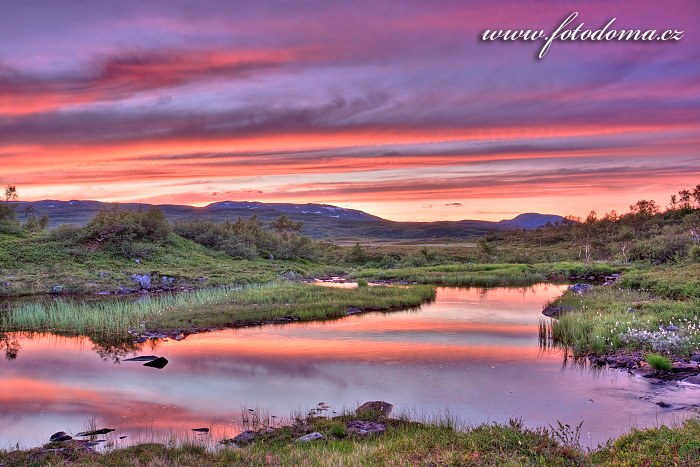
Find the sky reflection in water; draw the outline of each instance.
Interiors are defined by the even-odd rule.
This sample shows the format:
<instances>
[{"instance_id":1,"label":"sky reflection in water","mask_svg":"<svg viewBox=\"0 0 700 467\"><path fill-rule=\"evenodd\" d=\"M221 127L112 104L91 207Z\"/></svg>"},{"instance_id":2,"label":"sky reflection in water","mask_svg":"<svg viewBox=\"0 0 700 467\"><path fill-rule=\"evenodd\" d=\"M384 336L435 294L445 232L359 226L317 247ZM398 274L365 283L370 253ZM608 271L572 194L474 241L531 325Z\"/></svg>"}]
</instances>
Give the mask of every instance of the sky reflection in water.
<instances>
[{"instance_id":1,"label":"sky reflection in water","mask_svg":"<svg viewBox=\"0 0 700 467\"><path fill-rule=\"evenodd\" d=\"M561 351L543 351L538 347L537 326L544 303L560 294L563 286L544 284L526 288L464 289L440 288L435 302L424 306L418 311L361 314L334 321L267 326L192 335L179 342L169 340L143 346L135 355L152 354L166 357L170 363L162 370L144 367L138 362L113 363L98 356L90 340L47 335L20 338L21 347L17 359L0 361L0 447L37 445L46 441L51 433L62 430L74 433L86 429L86 422L93 417L99 427L117 428L112 438L128 434L124 442L146 441L186 433L196 439L190 428L211 427L214 440L238 433L241 409L252 407L281 418L325 402L338 411L369 400L383 399L395 404L395 411L417 416L450 413L466 423L505 422L511 417L521 417L528 426L556 425L557 420L574 426L583 421L584 445L594 445L635 426L648 426L679 419L687 413L661 408L653 403L661 399L681 405L691 403L700 393L694 388L661 388L617 370L592 371L578 366L562 366Z\"/></svg>"}]
</instances>

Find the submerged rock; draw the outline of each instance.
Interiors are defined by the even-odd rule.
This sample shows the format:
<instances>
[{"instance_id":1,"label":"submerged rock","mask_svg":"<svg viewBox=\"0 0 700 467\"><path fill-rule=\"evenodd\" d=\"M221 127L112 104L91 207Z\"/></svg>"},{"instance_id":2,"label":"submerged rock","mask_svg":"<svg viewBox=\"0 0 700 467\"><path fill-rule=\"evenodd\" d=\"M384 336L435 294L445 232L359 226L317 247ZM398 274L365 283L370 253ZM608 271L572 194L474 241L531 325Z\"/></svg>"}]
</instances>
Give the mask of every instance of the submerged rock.
<instances>
[{"instance_id":1,"label":"submerged rock","mask_svg":"<svg viewBox=\"0 0 700 467\"><path fill-rule=\"evenodd\" d=\"M72 439L72 436L68 435L65 431L60 431L55 433L50 437L50 442L58 442L67 441Z\"/></svg>"},{"instance_id":2,"label":"submerged rock","mask_svg":"<svg viewBox=\"0 0 700 467\"><path fill-rule=\"evenodd\" d=\"M550 317L555 318L566 312L573 311L575 308L569 305L549 305L541 312L546 316Z\"/></svg>"},{"instance_id":3,"label":"submerged rock","mask_svg":"<svg viewBox=\"0 0 700 467\"><path fill-rule=\"evenodd\" d=\"M139 362L144 361L149 362L158 359L159 357L151 355L147 356L139 356L131 358L125 359L122 361L135 361Z\"/></svg>"},{"instance_id":4,"label":"submerged rock","mask_svg":"<svg viewBox=\"0 0 700 467\"><path fill-rule=\"evenodd\" d=\"M143 364L143 366L156 368L158 369L162 369L168 364L168 360L163 357L159 357L154 360L150 361L149 361Z\"/></svg>"},{"instance_id":5,"label":"submerged rock","mask_svg":"<svg viewBox=\"0 0 700 467\"><path fill-rule=\"evenodd\" d=\"M104 429L100 429L91 431L81 432L75 435L77 437L83 437L100 435L109 433L115 431L115 429L103 428Z\"/></svg>"}]
</instances>

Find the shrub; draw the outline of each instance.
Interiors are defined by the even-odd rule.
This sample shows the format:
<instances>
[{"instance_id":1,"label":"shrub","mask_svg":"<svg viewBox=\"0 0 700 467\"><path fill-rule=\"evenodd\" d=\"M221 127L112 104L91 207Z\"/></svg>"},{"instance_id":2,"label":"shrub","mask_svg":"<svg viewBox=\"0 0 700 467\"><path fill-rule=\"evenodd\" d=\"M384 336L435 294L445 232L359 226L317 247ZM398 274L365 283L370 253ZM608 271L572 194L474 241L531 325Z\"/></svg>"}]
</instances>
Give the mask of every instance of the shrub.
<instances>
[{"instance_id":1,"label":"shrub","mask_svg":"<svg viewBox=\"0 0 700 467\"><path fill-rule=\"evenodd\" d=\"M690 248L689 252L689 256L691 260L698 262L700 262L700 245L696 244L695 244Z\"/></svg>"},{"instance_id":2,"label":"shrub","mask_svg":"<svg viewBox=\"0 0 700 467\"><path fill-rule=\"evenodd\" d=\"M147 211L129 211L120 209L117 204L112 207L101 209L82 231L83 240L95 242L105 249L126 257L141 256L147 256L148 250L152 252L154 247L145 248L144 244L155 245L165 243L172 229L164 215L158 208L153 207Z\"/></svg>"},{"instance_id":3,"label":"shrub","mask_svg":"<svg viewBox=\"0 0 700 467\"><path fill-rule=\"evenodd\" d=\"M658 371L671 371L672 367L671 361L665 357L659 354L650 353L646 355L646 360L649 365L653 368Z\"/></svg>"}]
</instances>

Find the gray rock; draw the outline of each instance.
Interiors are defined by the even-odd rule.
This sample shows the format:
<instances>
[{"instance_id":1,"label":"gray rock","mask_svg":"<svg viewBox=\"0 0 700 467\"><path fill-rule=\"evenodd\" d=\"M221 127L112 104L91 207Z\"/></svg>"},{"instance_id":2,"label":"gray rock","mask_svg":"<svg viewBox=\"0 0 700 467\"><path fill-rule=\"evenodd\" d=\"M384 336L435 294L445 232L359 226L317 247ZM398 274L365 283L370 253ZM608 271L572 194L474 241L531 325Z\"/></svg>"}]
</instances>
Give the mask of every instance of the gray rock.
<instances>
[{"instance_id":1,"label":"gray rock","mask_svg":"<svg viewBox=\"0 0 700 467\"><path fill-rule=\"evenodd\" d=\"M581 283L576 283L576 284L569 286L568 289L575 293L580 294L582 294L591 290L592 290L593 286L591 284Z\"/></svg>"},{"instance_id":2,"label":"gray rock","mask_svg":"<svg viewBox=\"0 0 700 467\"><path fill-rule=\"evenodd\" d=\"M62 285L53 285L51 289L51 294L62 294L64 291L64 286Z\"/></svg>"},{"instance_id":3,"label":"gray rock","mask_svg":"<svg viewBox=\"0 0 700 467\"><path fill-rule=\"evenodd\" d=\"M555 318L566 312L574 310L574 307L569 305L549 305L541 312L546 316L550 317Z\"/></svg>"},{"instance_id":4,"label":"gray rock","mask_svg":"<svg viewBox=\"0 0 700 467\"><path fill-rule=\"evenodd\" d=\"M690 384L699 385L700 385L700 375L693 375L695 376L691 376L682 380L682 382Z\"/></svg>"},{"instance_id":5,"label":"gray rock","mask_svg":"<svg viewBox=\"0 0 700 467\"><path fill-rule=\"evenodd\" d=\"M625 311L628 313L635 313L639 311L636 308L630 307Z\"/></svg>"},{"instance_id":6,"label":"gray rock","mask_svg":"<svg viewBox=\"0 0 700 467\"><path fill-rule=\"evenodd\" d=\"M256 432L251 430L246 430L233 438L226 440L221 441L224 444L235 444L239 446L243 446L248 445L254 442L256 438Z\"/></svg>"},{"instance_id":7,"label":"gray rock","mask_svg":"<svg viewBox=\"0 0 700 467\"><path fill-rule=\"evenodd\" d=\"M393 405L387 402L383 401L368 401L359 406L355 411L356 415L360 416L365 415L371 415L378 416L389 417L393 409Z\"/></svg>"},{"instance_id":8,"label":"gray rock","mask_svg":"<svg viewBox=\"0 0 700 467\"><path fill-rule=\"evenodd\" d=\"M386 431L386 426L381 423L370 421L354 420L347 423L347 433L351 435L361 436L359 437L378 435L384 434Z\"/></svg>"},{"instance_id":9,"label":"gray rock","mask_svg":"<svg viewBox=\"0 0 700 467\"><path fill-rule=\"evenodd\" d=\"M134 280L141 288L145 290L149 290L151 287L151 279L150 275L146 274L142 275L138 274L133 274L132 276L132 280Z\"/></svg>"},{"instance_id":10,"label":"gray rock","mask_svg":"<svg viewBox=\"0 0 700 467\"><path fill-rule=\"evenodd\" d=\"M670 325L666 327L667 332L668 331L670 331L674 332L679 330L679 327L674 325Z\"/></svg>"},{"instance_id":11,"label":"gray rock","mask_svg":"<svg viewBox=\"0 0 700 467\"><path fill-rule=\"evenodd\" d=\"M310 442L316 440L325 440L325 438L321 433L317 432L313 432L299 438L294 441L299 442Z\"/></svg>"},{"instance_id":12,"label":"gray rock","mask_svg":"<svg viewBox=\"0 0 700 467\"><path fill-rule=\"evenodd\" d=\"M691 360L692 361L696 362L700 362L700 353L696 353L692 355Z\"/></svg>"},{"instance_id":13,"label":"gray rock","mask_svg":"<svg viewBox=\"0 0 700 467\"><path fill-rule=\"evenodd\" d=\"M2 281L1 283L0 281L0 286L7 287L11 286L10 285L10 283L6 281Z\"/></svg>"},{"instance_id":14,"label":"gray rock","mask_svg":"<svg viewBox=\"0 0 700 467\"><path fill-rule=\"evenodd\" d=\"M135 263L140 264L141 262L141 260L139 259L134 259L134 261Z\"/></svg>"},{"instance_id":15,"label":"gray rock","mask_svg":"<svg viewBox=\"0 0 700 467\"><path fill-rule=\"evenodd\" d=\"M99 271L101 272L98 272L98 275L100 279L104 279L107 275L107 273L103 271Z\"/></svg>"}]
</instances>

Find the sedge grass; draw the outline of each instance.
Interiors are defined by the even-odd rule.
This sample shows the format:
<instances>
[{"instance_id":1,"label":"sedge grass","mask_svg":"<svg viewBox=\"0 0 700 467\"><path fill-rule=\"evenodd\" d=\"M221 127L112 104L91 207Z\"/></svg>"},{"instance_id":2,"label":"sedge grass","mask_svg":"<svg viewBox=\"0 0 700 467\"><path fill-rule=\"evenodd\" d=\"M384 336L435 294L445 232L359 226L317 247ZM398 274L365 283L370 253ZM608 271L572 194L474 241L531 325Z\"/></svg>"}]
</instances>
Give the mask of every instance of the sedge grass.
<instances>
[{"instance_id":1,"label":"sedge grass","mask_svg":"<svg viewBox=\"0 0 700 467\"><path fill-rule=\"evenodd\" d=\"M228 287L204 289L186 293L154 295L137 301L115 300L88 303L64 301L24 304L10 310L2 316L1 331L45 331L87 335L124 333L130 329L153 329L164 330L200 327L238 326L272 319L276 317L290 317L300 320L306 320L343 316L349 307L382 310L415 307L435 297L435 289L429 286L397 287L364 287L356 289L337 289L320 287L304 283L272 283L242 287Z\"/></svg>"}]
</instances>

